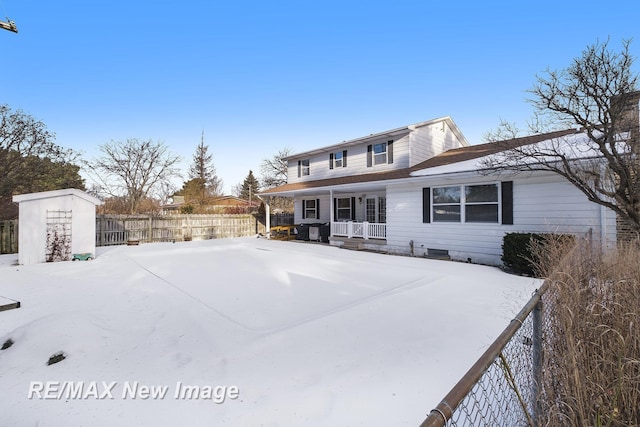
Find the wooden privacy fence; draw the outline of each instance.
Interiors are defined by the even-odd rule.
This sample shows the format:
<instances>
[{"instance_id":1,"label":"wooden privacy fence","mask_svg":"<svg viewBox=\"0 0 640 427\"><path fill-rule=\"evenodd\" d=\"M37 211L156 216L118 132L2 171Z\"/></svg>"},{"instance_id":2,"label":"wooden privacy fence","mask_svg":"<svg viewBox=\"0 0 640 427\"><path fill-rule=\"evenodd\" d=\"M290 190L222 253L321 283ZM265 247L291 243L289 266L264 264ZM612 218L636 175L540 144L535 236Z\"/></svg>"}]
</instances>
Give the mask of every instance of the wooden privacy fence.
<instances>
[{"instance_id":1,"label":"wooden privacy fence","mask_svg":"<svg viewBox=\"0 0 640 427\"><path fill-rule=\"evenodd\" d=\"M221 214L217 215L189 215L145 216L100 215L96 216L96 246L120 245L134 242L147 243L151 242L174 241L203 240L209 239L250 236L260 233L264 233L264 224L257 217L248 214L230 215Z\"/></svg>"},{"instance_id":2,"label":"wooden privacy fence","mask_svg":"<svg viewBox=\"0 0 640 427\"><path fill-rule=\"evenodd\" d=\"M18 220L5 220L0 222L0 254L4 254L15 253L18 251Z\"/></svg>"}]
</instances>

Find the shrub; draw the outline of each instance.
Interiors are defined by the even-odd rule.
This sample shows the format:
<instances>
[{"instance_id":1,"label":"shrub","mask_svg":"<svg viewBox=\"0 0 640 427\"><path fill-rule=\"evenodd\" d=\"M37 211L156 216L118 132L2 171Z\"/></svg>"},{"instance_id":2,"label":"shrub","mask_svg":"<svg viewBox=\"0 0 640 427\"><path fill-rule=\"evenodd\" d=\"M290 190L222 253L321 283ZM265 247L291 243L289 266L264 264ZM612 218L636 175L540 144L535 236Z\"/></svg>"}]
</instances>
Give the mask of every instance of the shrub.
<instances>
[{"instance_id":1,"label":"shrub","mask_svg":"<svg viewBox=\"0 0 640 427\"><path fill-rule=\"evenodd\" d=\"M525 233L508 233L504 236L502 248L503 254L501 259L507 268L518 274L533 276L540 276L539 272L536 266L539 260L537 254L545 253L545 251L540 249L534 250L534 248L542 248L551 242L561 247L573 245L574 237L570 235L549 233L547 234Z\"/></svg>"}]
</instances>

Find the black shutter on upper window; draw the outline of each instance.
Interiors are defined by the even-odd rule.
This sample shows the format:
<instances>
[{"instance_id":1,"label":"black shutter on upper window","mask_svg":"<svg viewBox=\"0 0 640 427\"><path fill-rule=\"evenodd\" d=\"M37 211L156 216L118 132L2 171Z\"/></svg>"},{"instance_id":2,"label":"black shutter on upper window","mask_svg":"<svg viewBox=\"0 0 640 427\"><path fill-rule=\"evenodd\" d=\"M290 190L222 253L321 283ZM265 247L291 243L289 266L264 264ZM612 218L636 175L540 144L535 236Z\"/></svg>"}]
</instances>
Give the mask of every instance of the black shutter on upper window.
<instances>
[{"instance_id":1,"label":"black shutter on upper window","mask_svg":"<svg viewBox=\"0 0 640 427\"><path fill-rule=\"evenodd\" d=\"M422 189L423 195L422 194L423 202L423 223L430 223L431 215L430 190L431 189L427 187Z\"/></svg>"},{"instance_id":2,"label":"black shutter on upper window","mask_svg":"<svg viewBox=\"0 0 640 427\"><path fill-rule=\"evenodd\" d=\"M320 212L319 203L319 199L316 199L316 219L320 219Z\"/></svg>"},{"instance_id":3,"label":"black shutter on upper window","mask_svg":"<svg viewBox=\"0 0 640 427\"><path fill-rule=\"evenodd\" d=\"M372 145L368 145L367 148L367 167L372 167L373 159Z\"/></svg>"},{"instance_id":4,"label":"black shutter on upper window","mask_svg":"<svg viewBox=\"0 0 640 427\"><path fill-rule=\"evenodd\" d=\"M300 159L298 162L298 177L301 177L302 162Z\"/></svg>"},{"instance_id":5,"label":"black shutter on upper window","mask_svg":"<svg viewBox=\"0 0 640 427\"><path fill-rule=\"evenodd\" d=\"M332 153L330 153L329 160L329 169L333 169L334 159L334 154Z\"/></svg>"},{"instance_id":6,"label":"black shutter on upper window","mask_svg":"<svg viewBox=\"0 0 640 427\"><path fill-rule=\"evenodd\" d=\"M393 162L393 140L391 140L387 142L387 159L389 164L392 164Z\"/></svg>"},{"instance_id":7,"label":"black shutter on upper window","mask_svg":"<svg viewBox=\"0 0 640 427\"><path fill-rule=\"evenodd\" d=\"M501 183L502 203L502 225L513 225L513 181L505 181Z\"/></svg>"},{"instance_id":8,"label":"black shutter on upper window","mask_svg":"<svg viewBox=\"0 0 640 427\"><path fill-rule=\"evenodd\" d=\"M341 166L346 167L347 167L347 150L344 150L343 153L343 165Z\"/></svg>"}]
</instances>

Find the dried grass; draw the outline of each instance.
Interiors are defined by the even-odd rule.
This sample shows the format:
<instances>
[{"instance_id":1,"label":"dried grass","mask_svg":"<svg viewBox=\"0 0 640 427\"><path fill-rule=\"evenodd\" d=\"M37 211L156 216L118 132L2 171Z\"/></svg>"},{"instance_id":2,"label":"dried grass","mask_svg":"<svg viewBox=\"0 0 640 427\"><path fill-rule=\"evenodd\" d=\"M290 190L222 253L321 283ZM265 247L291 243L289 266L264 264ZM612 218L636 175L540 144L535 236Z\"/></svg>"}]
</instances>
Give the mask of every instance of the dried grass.
<instances>
[{"instance_id":1,"label":"dried grass","mask_svg":"<svg viewBox=\"0 0 640 427\"><path fill-rule=\"evenodd\" d=\"M640 320L640 247L637 242L620 246L614 253L603 255L592 252L587 244L578 243L574 248L568 248L566 242L546 242L544 249L534 246L533 251L537 259L538 273L550 279L550 287L544 298L544 352L540 425L547 426L640 426L640 331L638 327Z\"/></svg>"}]
</instances>

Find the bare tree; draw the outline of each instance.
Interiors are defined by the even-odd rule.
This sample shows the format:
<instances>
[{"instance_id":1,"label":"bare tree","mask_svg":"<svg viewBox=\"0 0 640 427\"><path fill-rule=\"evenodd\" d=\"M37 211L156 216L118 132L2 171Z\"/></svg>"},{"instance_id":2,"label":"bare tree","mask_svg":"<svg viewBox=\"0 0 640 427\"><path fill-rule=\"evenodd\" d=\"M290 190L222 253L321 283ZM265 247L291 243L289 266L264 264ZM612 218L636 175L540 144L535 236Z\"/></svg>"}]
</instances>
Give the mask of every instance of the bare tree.
<instances>
[{"instance_id":1,"label":"bare tree","mask_svg":"<svg viewBox=\"0 0 640 427\"><path fill-rule=\"evenodd\" d=\"M142 201L153 196L163 196L159 193L166 193L166 186L170 184L171 178L180 176L176 167L180 157L170 152L164 143L150 140L144 141L132 138L125 141L112 141L99 147L102 155L89 164L88 172L99 184L100 190L113 197L125 197L129 213L136 213Z\"/></svg>"},{"instance_id":2,"label":"bare tree","mask_svg":"<svg viewBox=\"0 0 640 427\"><path fill-rule=\"evenodd\" d=\"M282 185L287 183L288 167L287 161L284 159L292 153L291 148L285 147L277 152L272 158L264 159L261 164L261 181L265 189L266 188L271 188Z\"/></svg>"},{"instance_id":3,"label":"bare tree","mask_svg":"<svg viewBox=\"0 0 640 427\"><path fill-rule=\"evenodd\" d=\"M77 159L77 155L72 150L63 148L55 143L55 134L48 131L45 124L20 110L12 111L8 105L0 105L0 182L5 182L12 173L20 167L25 158L33 157L48 158L51 162L70 163Z\"/></svg>"},{"instance_id":4,"label":"bare tree","mask_svg":"<svg viewBox=\"0 0 640 427\"><path fill-rule=\"evenodd\" d=\"M514 148L512 143L505 141L505 151L490 158L484 166L491 170L522 171L550 171L561 175L586 195L589 200L611 209L635 231L640 233L640 180L638 104L640 97L640 92L636 92L638 77L631 69L634 60L629 51L630 41L623 41L620 53L609 49L608 41L589 46L580 57L575 58L570 66L560 71L547 70L544 76L537 76L537 81L530 92L534 96L530 101L540 114L556 127L577 127L579 131L549 139L543 143L518 146Z\"/></svg>"},{"instance_id":5,"label":"bare tree","mask_svg":"<svg viewBox=\"0 0 640 427\"><path fill-rule=\"evenodd\" d=\"M286 184L288 177L288 163L286 159L292 152L291 148L285 147L277 152L273 157L262 161L261 166L261 181L265 188L271 188ZM272 209L277 212L293 212L293 198L270 196L269 203Z\"/></svg>"}]
</instances>

